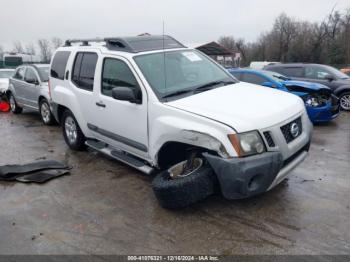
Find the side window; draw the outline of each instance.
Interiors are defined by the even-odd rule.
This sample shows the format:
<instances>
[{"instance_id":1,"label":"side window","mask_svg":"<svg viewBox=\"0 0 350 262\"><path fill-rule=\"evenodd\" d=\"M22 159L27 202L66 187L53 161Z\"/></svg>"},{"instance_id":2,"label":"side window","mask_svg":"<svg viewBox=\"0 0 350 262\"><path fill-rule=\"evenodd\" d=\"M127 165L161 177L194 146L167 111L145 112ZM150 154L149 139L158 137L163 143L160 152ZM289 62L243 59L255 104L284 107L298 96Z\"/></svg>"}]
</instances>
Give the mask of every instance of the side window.
<instances>
[{"instance_id":1,"label":"side window","mask_svg":"<svg viewBox=\"0 0 350 262\"><path fill-rule=\"evenodd\" d=\"M327 76L331 74L326 70L322 68L314 66L309 66L305 68L305 76L306 78L317 79L323 80L326 79Z\"/></svg>"},{"instance_id":2,"label":"side window","mask_svg":"<svg viewBox=\"0 0 350 262\"><path fill-rule=\"evenodd\" d=\"M24 79L25 67L22 67L18 69L17 70L14 76L13 77L13 78L18 80L22 80Z\"/></svg>"},{"instance_id":3,"label":"side window","mask_svg":"<svg viewBox=\"0 0 350 262\"><path fill-rule=\"evenodd\" d=\"M95 72L98 56L96 53L89 53L85 52L87 53L77 53L73 67L72 78L72 80L79 88L91 91L93 90L93 87Z\"/></svg>"},{"instance_id":4,"label":"side window","mask_svg":"<svg viewBox=\"0 0 350 262\"><path fill-rule=\"evenodd\" d=\"M283 74L289 77L304 77L304 71L302 67L287 67L283 69Z\"/></svg>"},{"instance_id":5,"label":"side window","mask_svg":"<svg viewBox=\"0 0 350 262\"><path fill-rule=\"evenodd\" d=\"M36 75L34 70L32 68L28 67L25 73L25 78L23 79L27 82L32 83L37 83L38 81L38 79Z\"/></svg>"},{"instance_id":6,"label":"side window","mask_svg":"<svg viewBox=\"0 0 350 262\"><path fill-rule=\"evenodd\" d=\"M247 73L243 73L242 76L242 81L245 82L246 82L254 84L261 85L268 80L266 80L266 79L260 76L253 74Z\"/></svg>"},{"instance_id":7,"label":"side window","mask_svg":"<svg viewBox=\"0 0 350 262\"><path fill-rule=\"evenodd\" d=\"M57 51L55 55L52 62L50 73L51 77L59 79L64 80L64 76L67 63L70 53L69 51Z\"/></svg>"},{"instance_id":8,"label":"side window","mask_svg":"<svg viewBox=\"0 0 350 262\"><path fill-rule=\"evenodd\" d=\"M137 81L132 72L126 63L118 59L106 58L103 65L102 79L101 90L102 94L108 96L112 96L112 89L116 87L127 87L133 89L135 93L140 91Z\"/></svg>"}]
</instances>

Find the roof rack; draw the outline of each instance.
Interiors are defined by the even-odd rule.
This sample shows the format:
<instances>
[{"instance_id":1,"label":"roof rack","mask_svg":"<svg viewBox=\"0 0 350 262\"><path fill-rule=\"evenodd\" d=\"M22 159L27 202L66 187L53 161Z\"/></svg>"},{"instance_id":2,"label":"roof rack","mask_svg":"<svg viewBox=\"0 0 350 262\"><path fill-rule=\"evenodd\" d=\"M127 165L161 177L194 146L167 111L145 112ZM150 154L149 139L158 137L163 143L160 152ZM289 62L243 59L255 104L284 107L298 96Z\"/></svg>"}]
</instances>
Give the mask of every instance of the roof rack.
<instances>
[{"instance_id":1,"label":"roof rack","mask_svg":"<svg viewBox=\"0 0 350 262\"><path fill-rule=\"evenodd\" d=\"M105 42L106 46L109 50L117 51L121 51L135 53L149 51L159 50L163 49L186 48L183 44L171 37L166 35L162 36L145 36L123 37L111 37L103 38L81 39L70 39L65 41L65 46L70 46L74 43L81 43L81 46L88 46L92 43Z\"/></svg>"}]
</instances>

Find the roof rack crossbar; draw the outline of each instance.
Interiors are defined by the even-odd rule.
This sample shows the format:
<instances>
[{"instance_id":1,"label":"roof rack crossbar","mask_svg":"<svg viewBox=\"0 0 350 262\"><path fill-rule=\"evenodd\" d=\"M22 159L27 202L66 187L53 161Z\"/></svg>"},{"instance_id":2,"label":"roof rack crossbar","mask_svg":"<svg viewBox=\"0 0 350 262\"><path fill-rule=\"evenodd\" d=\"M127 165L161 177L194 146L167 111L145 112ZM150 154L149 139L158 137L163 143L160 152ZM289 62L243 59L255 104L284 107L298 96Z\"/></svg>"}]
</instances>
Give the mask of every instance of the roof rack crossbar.
<instances>
[{"instance_id":1,"label":"roof rack crossbar","mask_svg":"<svg viewBox=\"0 0 350 262\"><path fill-rule=\"evenodd\" d=\"M70 46L74 43L81 43L82 46L88 46L90 42L105 42L108 49L113 50L129 52L136 53L143 51L147 51L156 50L161 47L166 49L173 48L181 48L186 47L175 39L167 35L163 36L148 36L126 37L112 37L102 38L80 39L69 39L65 41L65 46ZM155 44L152 47L152 40ZM163 41L163 45L158 42ZM164 45L165 40L165 47Z\"/></svg>"}]
</instances>

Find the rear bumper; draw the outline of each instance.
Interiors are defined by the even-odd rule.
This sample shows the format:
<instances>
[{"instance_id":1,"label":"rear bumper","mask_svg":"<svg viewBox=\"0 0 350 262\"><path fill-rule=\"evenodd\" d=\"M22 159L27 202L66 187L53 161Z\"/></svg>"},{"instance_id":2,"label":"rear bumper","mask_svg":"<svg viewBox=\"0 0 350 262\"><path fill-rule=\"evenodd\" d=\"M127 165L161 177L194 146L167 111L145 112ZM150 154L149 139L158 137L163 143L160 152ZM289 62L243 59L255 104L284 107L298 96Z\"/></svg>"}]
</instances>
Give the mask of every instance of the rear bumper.
<instances>
[{"instance_id":1,"label":"rear bumper","mask_svg":"<svg viewBox=\"0 0 350 262\"><path fill-rule=\"evenodd\" d=\"M223 196L228 199L241 199L254 196L270 190L284 180L290 172L302 162L306 157L308 153L310 145L310 141L298 151L287 159L283 160L282 154L279 152L268 152L250 157L225 159L205 153L204 156L206 158L216 174L220 185Z\"/></svg>"}]
</instances>

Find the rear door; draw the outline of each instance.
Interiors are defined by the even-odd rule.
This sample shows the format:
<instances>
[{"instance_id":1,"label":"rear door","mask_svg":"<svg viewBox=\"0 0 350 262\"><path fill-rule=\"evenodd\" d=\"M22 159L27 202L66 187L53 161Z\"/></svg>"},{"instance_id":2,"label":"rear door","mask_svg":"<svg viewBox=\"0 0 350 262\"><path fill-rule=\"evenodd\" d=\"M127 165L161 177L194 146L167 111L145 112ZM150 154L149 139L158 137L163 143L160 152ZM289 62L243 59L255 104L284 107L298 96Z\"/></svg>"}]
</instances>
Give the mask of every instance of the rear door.
<instances>
[{"instance_id":1,"label":"rear door","mask_svg":"<svg viewBox=\"0 0 350 262\"><path fill-rule=\"evenodd\" d=\"M23 99L24 93L24 88L25 82L24 84L25 69L27 69L23 66L17 69L13 77L12 79L11 77L11 83L14 89L14 94L15 98L18 103L23 104L25 100Z\"/></svg>"},{"instance_id":2,"label":"rear door","mask_svg":"<svg viewBox=\"0 0 350 262\"><path fill-rule=\"evenodd\" d=\"M307 81L309 80L305 80L305 72L304 67L300 66L286 66L288 67L283 67L281 70L281 74L282 74L294 80Z\"/></svg>"},{"instance_id":3,"label":"rear door","mask_svg":"<svg viewBox=\"0 0 350 262\"><path fill-rule=\"evenodd\" d=\"M94 93L94 89L96 72L96 68L97 62L99 58L99 53L93 51L75 52L74 61L71 70L71 77L69 83L70 87L73 91L78 104L77 103L78 108L71 108L81 128L87 131L83 133L86 135L90 135L90 131L88 128L88 124L95 121L97 108L96 104L96 98ZM93 135L96 137L96 134Z\"/></svg>"}]
</instances>

